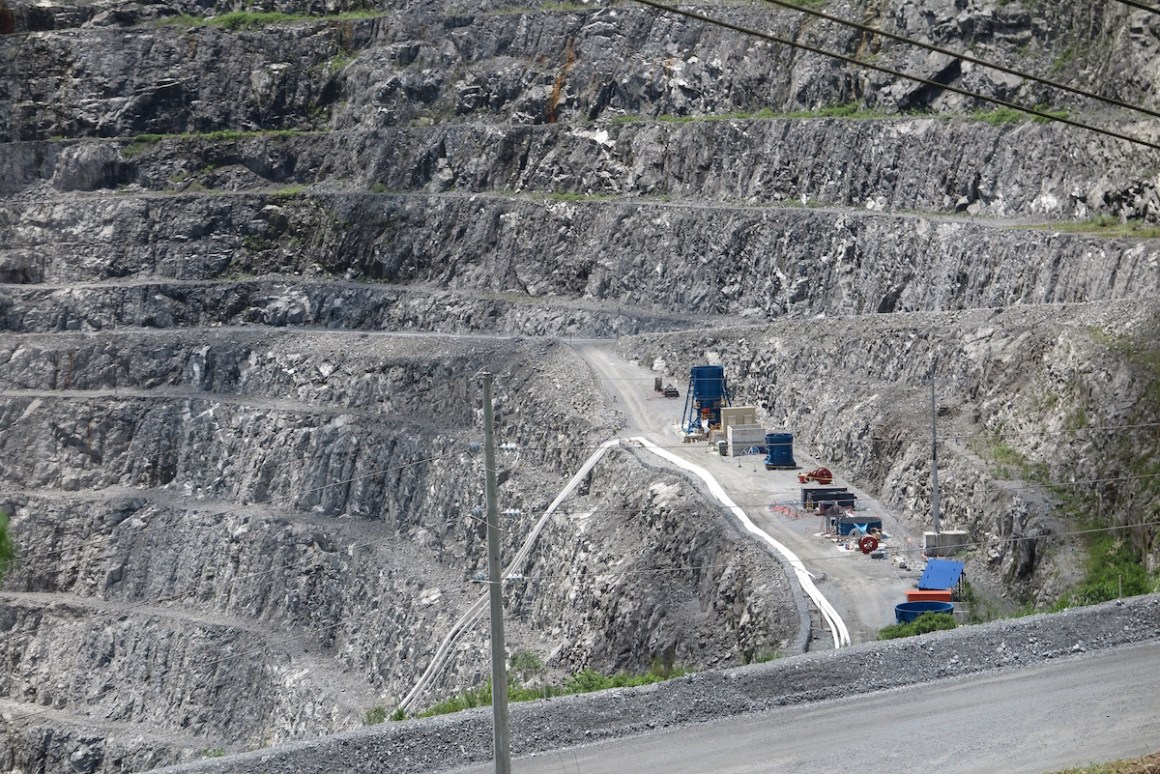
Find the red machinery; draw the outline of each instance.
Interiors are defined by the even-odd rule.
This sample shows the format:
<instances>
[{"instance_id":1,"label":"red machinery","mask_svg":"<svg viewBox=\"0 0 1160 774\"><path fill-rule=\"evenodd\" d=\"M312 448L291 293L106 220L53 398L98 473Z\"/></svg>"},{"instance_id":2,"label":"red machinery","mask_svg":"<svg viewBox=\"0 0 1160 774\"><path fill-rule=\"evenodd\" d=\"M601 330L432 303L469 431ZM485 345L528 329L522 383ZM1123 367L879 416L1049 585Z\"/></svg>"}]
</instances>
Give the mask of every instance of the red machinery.
<instances>
[{"instance_id":1,"label":"red machinery","mask_svg":"<svg viewBox=\"0 0 1160 774\"><path fill-rule=\"evenodd\" d=\"M832 484L833 476L830 470L824 467L820 467L805 473L798 473L799 483L804 484L812 481L824 485Z\"/></svg>"}]
</instances>

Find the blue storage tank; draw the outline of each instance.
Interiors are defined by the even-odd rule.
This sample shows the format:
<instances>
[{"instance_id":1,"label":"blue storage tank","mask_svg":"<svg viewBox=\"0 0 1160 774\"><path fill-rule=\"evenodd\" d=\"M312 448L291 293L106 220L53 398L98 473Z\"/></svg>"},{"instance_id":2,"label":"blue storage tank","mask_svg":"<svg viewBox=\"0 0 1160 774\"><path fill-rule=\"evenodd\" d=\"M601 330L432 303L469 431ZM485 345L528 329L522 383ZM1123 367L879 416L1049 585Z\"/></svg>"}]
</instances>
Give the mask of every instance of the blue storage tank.
<instances>
[{"instance_id":1,"label":"blue storage tank","mask_svg":"<svg viewBox=\"0 0 1160 774\"><path fill-rule=\"evenodd\" d=\"M798 467L794 461L792 448L793 440L793 433L771 433L765 435L765 441L768 453L764 463L767 470L776 469L794 469Z\"/></svg>"},{"instance_id":2,"label":"blue storage tank","mask_svg":"<svg viewBox=\"0 0 1160 774\"><path fill-rule=\"evenodd\" d=\"M724 372L724 367L717 365L692 366L691 373L691 391L696 399L703 401L713 401L726 395Z\"/></svg>"},{"instance_id":3,"label":"blue storage tank","mask_svg":"<svg viewBox=\"0 0 1160 774\"><path fill-rule=\"evenodd\" d=\"M954 607L952 602L932 601L915 601L897 604L895 608L896 623L909 623L914 621L921 615L925 613L953 613Z\"/></svg>"},{"instance_id":4,"label":"blue storage tank","mask_svg":"<svg viewBox=\"0 0 1160 774\"><path fill-rule=\"evenodd\" d=\"M730 397L724 373L724 366L716 365L703 365L691 367L689 387L687 392L683 423L686 432L698 432L705 427L714 428L721 426L721 408L729 405Z\"/></svg>"}]
</instances>

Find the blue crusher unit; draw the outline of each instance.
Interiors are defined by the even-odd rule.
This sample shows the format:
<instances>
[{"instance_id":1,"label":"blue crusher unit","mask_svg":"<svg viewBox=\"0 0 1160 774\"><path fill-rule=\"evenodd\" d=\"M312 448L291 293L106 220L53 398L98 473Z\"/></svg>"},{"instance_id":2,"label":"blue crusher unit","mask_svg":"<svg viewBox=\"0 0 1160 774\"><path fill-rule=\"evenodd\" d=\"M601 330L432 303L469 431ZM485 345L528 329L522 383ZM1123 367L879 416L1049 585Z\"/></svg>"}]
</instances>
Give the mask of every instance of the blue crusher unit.
<instances>
[{"instance_id":1,"label":"blue crusher unit","mask_svg":"<svg viewBox=\"0 0 1160 774\"><path fill-rule=\"evenodd\" d=\"M729 406L730 397L723 366L704 365L692 367L681 427L687 433L695 433L703 430L720 428L721 419L721 408Z\"/></svg>"}]
</instances>

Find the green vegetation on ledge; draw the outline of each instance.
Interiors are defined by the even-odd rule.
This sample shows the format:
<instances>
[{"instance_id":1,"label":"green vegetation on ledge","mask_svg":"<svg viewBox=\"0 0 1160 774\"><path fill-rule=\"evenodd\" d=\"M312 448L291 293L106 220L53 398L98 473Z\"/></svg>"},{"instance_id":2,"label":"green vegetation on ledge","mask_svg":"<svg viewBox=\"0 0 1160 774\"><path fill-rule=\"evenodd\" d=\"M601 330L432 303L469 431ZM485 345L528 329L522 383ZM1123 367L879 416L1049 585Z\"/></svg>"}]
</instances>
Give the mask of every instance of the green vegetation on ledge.
<instances>
[{"instance_id":1,"label":"green vegetation on ledge","mask_svg":"<svg viewBox=\"0 0 1160 774\"><path fill-rule=\"evenodd\" d=\"M1052 119L1039 115L1034 115L1017 109L1000 106L992 109L978 110L971 114L972 119L996 126L1026 122L1046 123ZM1069 115L1067 111L1061 110L1051 110L1044 106L1036 106L1036 110L1058 119L1066 119Z\"/></svg>"},{"instance_id":2,"label":"green vegetation on ledge","mask_svg":"<svg viewBox=\"0 0 1160 774\"><path fill-rule=\"evenodd\" d=\"M1125 542L1114 533L1100 531L1088 539L1088 554L1085 579L1059 600L1053 607L1053 612L1071 607L1097 604L1124 596L1132 596L1149 593L1153 590L1153 583L1144 567Z\"/></svg>"},{"instance_id":3,"label":"green vegetation on ledge","mask_svg":"<svg viewBox=\"0 0 1160 774\"><path fill-rule=\"evenodd\" d=\"M1058 771L1053 774L1155 774L1160 771L1160 752L1134 759L1122 759L1102 764L1098 764L1082 768L1070 768Z\"/></svg>"},{"instance_id":4,"label":"green vegetation on ledge","mask_svg":"<svg viewBox=\"0 0 1160 774\"><path fill-rule=\"evenodd\" d=\"M1121 237L1150 239L1160 237L1160 226L1133 219L1122 220L1112 215L1102 215L1085 221L1061 222L1029 226L1025 228L1066 233L1090 234L1107 237Z\"/></svg>"},{"instance_id":5,"label":"green vegetation on ledge","mask_svg":"<svg viewBox=\"0 0 1160 774\"><path fill-rule=\"evenodd\" d=\"M164 134L151 133L139 134L133 137L131 142L122 149L122 155L129 158L139 155L149 146L168 140L225 142L256 138L275 138L299 136L310 133L303 130L293 129L272 129L247 131L233 130L219 130L204 132L199 132Z\"/></svg>"},{"instance_id":6,"label":"green vegetation on ledge","mask_svg":"<svg viewBox=\"0 0 1160 774\"><path fill-rule=\"evenodd\" d=\"M647 673L634 675L624 672L608 675L586 669L568 678L560 685L552 685L542 682L529 682L543 673L542 664L536 655L524 650L513 654L509 680L508 697L510 702L520 702L561 696L583 694L612 688L637 687L684 676L688 672L680 666L667 666L657 659ZM490 678L486 685L468 690L440 702L417 714L417 717L430 717L490 705L492 698ZM381 723L388 717L386 707L380 705L366 711L365 720L367 724ZM404 720L407 716L400 708L389 716L391 720Z\"/></svg>"},{"instance_id":7,"label":"green vegetation on ledge","mask_svg":"<svg viewBox=\"0 0 1160 774\"><path fill-rule=\"evenodd\" d=\"M957 625L952 614L948 613L923 613L913 622L892 624L879 629L878 640L888 640L914 636L936 631L954 629Z\"/></svg>"}]
</instances>

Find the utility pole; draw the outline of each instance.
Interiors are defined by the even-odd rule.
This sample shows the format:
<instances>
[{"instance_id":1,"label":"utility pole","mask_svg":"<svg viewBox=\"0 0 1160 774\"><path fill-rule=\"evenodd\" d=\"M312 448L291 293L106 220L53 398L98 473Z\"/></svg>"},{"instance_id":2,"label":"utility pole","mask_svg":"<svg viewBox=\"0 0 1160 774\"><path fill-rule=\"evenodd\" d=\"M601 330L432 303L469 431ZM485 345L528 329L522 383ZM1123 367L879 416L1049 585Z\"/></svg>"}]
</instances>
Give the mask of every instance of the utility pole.
<instances>
[{"instance_id":1,"label":"utility pole","mask_svg":"<svg viewBox=\"0 0 1160 774\"><path fill-rule=\"evenodd\" d=\"M494 752L496 774L510 774L511 768L508 732L508 705L503 617L502 582L500 571L494 440L494 422L491 389L493 375L482 371L484 422L485 478L487 509L488 584L489 588L491 643Z\"/></svg>"},{"instance_id":2,"label":"utility pole","mask_svg":"<svg viewBox=\"0 0 1160 774\"><path fill-rule=\"evenodd\" d=\"M931 503L934 534L938 535L940 531L940 511L937 454L937 440L936 417L937 413L935 391L935 380L932 371L931 386L931 444L932 448L931 467L932 484Z\"/></svg>"}]
</instances>

